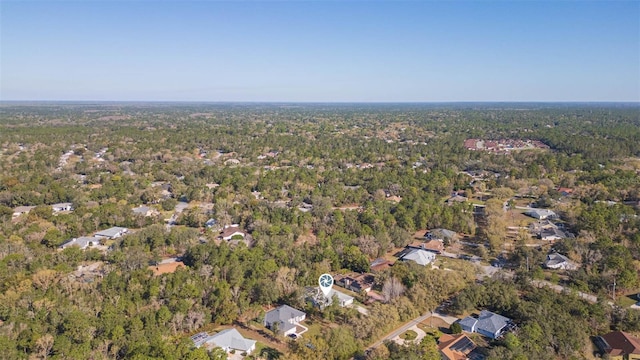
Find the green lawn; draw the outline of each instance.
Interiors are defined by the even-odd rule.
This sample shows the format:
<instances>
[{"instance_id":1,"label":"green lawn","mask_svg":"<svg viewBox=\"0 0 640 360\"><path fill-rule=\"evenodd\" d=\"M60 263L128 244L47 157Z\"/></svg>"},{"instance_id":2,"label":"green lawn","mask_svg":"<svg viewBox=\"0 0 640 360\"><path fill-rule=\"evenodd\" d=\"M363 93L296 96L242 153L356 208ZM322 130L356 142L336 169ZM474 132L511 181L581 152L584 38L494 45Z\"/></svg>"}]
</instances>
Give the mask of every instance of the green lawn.
<instances>
[{"instance_id":1,"label":"green lawn","mask_svg":"<svg viewBox=\"0 0 640 360\"><path fill-rule=\"evenodd\" d=\"M322 325L319 321L307 319L301 324L304 326L308 328L309 330L301 335L304 338L311 338L315 336L320 336L322 332Z\"/></svg>"},{"instance_id":2,"label":"green lawn","mask_svg":"<svg viewBox=\"0 0 640 360\"><path fill-rule=\"evenodd\" d=\"M429 327L429 326L422 323L420 323L416 326L426 332L426 337L430 337L434 339L437 342L440 337L444 334L440 331L439 331L437 327L433 328Z\"/></svg>"},{"instance_id":3,"label":"green lawn","mask_svg":"<svg viewBox=\"0 0 640 360\"><path fill-rule=\"evenodd\" d=\"M411 340L415 340L417 338L417 334L415 331L411 330L407 330L406 332L400 335L400 338L411 341Z\"/></svg>"},{"instance_id":4,"label":"green lawn","mask_svg":"<svg viewBox=\"0 0 640 360\"><path fill-rule=\"evenodd\" d=\"M615 303L621 307L625 308L629 307L639 301L635 299L635 293L634 295L628 296L617 296L616 299Z\"/></svg>"}]
</instances>

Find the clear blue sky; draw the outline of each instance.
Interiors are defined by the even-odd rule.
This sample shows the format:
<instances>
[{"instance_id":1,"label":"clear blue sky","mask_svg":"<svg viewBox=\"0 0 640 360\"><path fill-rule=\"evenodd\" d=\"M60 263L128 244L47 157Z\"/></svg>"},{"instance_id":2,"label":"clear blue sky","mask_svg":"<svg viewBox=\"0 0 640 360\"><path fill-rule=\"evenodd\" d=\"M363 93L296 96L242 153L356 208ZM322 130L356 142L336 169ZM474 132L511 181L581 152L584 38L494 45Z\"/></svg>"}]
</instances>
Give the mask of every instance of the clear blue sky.
<instances>
[{"instance_id":1,"label":"clear blue sky","mask_svg":"<svg viewBox=\"0 0 640 360\"><path fill-rule=\"evenodd\" d=\"M640 1L497 1L461 2L337 1L223 2L131 1L45 2L1 0L0 5L0 100L302 101L428 102L447 101L640 101Z\"/></svg>"}]
</instances>

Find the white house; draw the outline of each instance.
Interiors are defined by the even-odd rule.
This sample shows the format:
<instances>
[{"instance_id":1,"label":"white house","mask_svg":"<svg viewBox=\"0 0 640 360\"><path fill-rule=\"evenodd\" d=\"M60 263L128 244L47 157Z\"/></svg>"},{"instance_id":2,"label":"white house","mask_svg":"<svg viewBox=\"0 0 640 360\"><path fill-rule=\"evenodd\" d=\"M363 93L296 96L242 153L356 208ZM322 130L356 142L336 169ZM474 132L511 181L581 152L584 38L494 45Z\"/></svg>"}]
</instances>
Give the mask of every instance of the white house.
<instances>
[{"instance_id":1,"label":"white house","mask_svg":"<svg viewBox=\"0 0 640 360\"><path fill-rule=\"evenodd\" d=\"M13 211L13 217L16 217L25 214L29 213L31 210L35 208L35 206L17 206Z\"/></svg>"},{"instance_id":2,"label":"white house","mask_svg":"<svg viewBox=\"0 0 640 360\"><path fill-rule=\"evenodd\" d=\"M319 287L306 287L307 297L307 301L311 301L313 305L318 307L322 310L326 307L331 305L336 298L337 300L337 305L341 307L348 307L352 305L354 301L353 297L335 289L331 289L327 295L322 292Z\"/></svg>"},{"instance_id":3,"label":"white house","mask_svg":"<svg viewBox=\"0 0 640 360\"><path fill-rule=\"evenodd\" d=\"M561 230L557 228L548 228L540 231L540 239L548 241L554 241L563 239L567 237L565 233Z\"/></svg>"},{"instance_id":4,"label":"white house","mask_svg":"<svg viewBox=\"0 0 640 360\"><path fill-rule=\"evenodd\" d=\"M557 218L557 214L554 211L546 209L531 209L533 210L526 211L525 214L531 217L541 220Z\"/></svg>"},{"instance_id":5,"label":"white house","mask_svg":"<svg viewBox=\"0 0 640 360\"><path fill-rule=\"evenodd\" d=\"M264 320L264 325L268 328L273 330L275 325L277 328L279 333L285 335L295 334L300 322L306 318L306 313L286 305L283 305L266 313Z\"/></svg>"},{"instance_id":6,"label":"white house","mask_svg":"<svg viewBox=\"0 0 640 360\"><path fill-rule=\"evenodd\" d=\"M99 237L111 239L119 238L128 232L128 229L123 227L113 227L108 229L97 232L94 236Z\"/></svg>"},{"instance_id":7,"label":"white house","mask_svg":"<svg viewBox=\"0 0 640 360\"><path fill-rule=\"evenodd\" d=\"M234 328L230 328L221 331L215 334L211 335L205 332L202 332L192 336L191 339L196 347L200 347L204 345L208 348L221 347L224 351L229 352L233 350L245 353L248 355L255 350L256 341L245 338Z\"/></svg>"},{"instance_id":8,"label":"white house","mask_svg":"<svg viewBox=\"0 0 640 360\"><path fill-rule=\"evenodd\" d=\"M331 291L327 294L326 298L328 299L328 304L332 304L334 298L337 298L339 307L347 307L353 304L354 300L355 299L351 296L341 292L335 289L331 289Z\"/></svg>"},{"instance_id":9,"label":"white house","mask_svg":"<svg viewBox=\"0 0 640 360\"><path fill-rule=\"evenodd\" d=\"M234 236L238 236L243 238L244 239L246 235L243 231L241 231L239 227L235 226L227 226L229 227L225 227L225 228L221 234L222 239L226 240L227 241L231 240Z\"/></svg>"},{"instance_id":10,"label":"white house","mask_svg":"<svg viewBox=\"0 0 640 360\"><path fill-rule=\"evenodd\" d=\"M90 247L92 247L100 244L100 238L94 237L77 237L79 238L74 238L65 243L60 246L61 250L71 246L76 246L80 247L80 249L84 250Z\"/></svg>"},{"instance_id":11,"label":"white house","mask_svg":"<svg viewBox=\"0 0 640 360\"><path fill-rule=\"evenodd\" d=\"M436 257L435 253L421 249L412 249L401 258L402 261L413 261L418 264L424 266L434 261Z\"/></svg>"},{"instance_id":12,"label":"white house","mask_svg":"<svg viewBox=\"0 0 640 360\"><path fill-rule=\"evenodd\" d=\"M560 254L556 253L551 254L547 255L547 259L544 263L545 267L552 269L559 270L557 269L564 270L576 270L579 266L568 259L568 258Z\"/></svg>"},{"instance_id":13,"label":"white house","mask_svg":"<svg viewBox=\"0 0 640 360\"><path fill-rule=\"evenodd\" d=\"M73 209L72 203L71 203L65 202L67 203L62 203L52 204L51 206L54 213L65 211L72 211Z\"/></svg>"},{"instance_id":14,"label":"white house","mask_svg":"<svg viewBox=\"0 0 640 360\"><path fill-rule=\"evenodd\" d=\"M505 317L486 310L482 310L477 318L469 316L460 320L459 323L463 331L470 332L475 332L487 337L494 339L500 337L511 321L511 319Z\"/></svg>"}]
</instances>

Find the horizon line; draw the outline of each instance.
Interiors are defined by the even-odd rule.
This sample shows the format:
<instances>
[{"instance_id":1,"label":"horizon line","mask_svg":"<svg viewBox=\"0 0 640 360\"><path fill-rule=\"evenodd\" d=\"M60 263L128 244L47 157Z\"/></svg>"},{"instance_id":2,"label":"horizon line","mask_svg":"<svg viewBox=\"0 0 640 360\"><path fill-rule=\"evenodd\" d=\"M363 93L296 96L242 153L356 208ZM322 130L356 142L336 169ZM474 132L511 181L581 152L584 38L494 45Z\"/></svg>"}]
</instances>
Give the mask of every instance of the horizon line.
<instances>
[{"instance_id":1,"label":"horizon line","mask_svg":"<svg viewBox=\"0 0 640 360\"><path fill-rule=\"evenodd\" d=\"M441 101L303 101L271 100L267 101L239 100L0 100L0 104L19 103L125 103L144 103L209 104L373 104L371 105L380 104L476 104L480 103L493 104L499 103L504 104L596 104L636 104L640 105L640 100L617 100L613 101L609 100L538 100L463 100Z\"/></svg>"}]
</instances>

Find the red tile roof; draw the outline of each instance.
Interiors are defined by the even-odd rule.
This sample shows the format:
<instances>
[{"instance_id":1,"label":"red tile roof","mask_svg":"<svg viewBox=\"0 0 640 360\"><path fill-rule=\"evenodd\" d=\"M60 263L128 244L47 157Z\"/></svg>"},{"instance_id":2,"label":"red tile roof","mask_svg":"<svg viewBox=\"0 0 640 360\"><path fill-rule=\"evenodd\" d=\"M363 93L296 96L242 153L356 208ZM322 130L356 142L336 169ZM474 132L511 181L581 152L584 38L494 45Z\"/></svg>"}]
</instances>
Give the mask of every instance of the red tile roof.
<instances>
[{"instance_id":1,"label":"red tile roof","mask_svg":"<svg viewBox=\"0 0 640 360\"><path fill-rule=\"evenodd\" d=\"M439 339L438 349L444 357L445 359L452 360L466 360L468 354L472 352L477 346L464 334L452 335L447 334L443 334Z\"/></svg>"}]
</instances>

